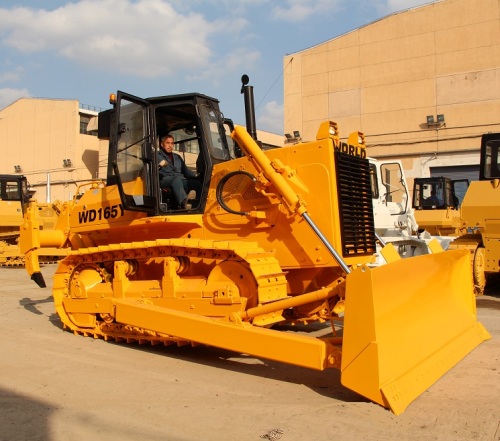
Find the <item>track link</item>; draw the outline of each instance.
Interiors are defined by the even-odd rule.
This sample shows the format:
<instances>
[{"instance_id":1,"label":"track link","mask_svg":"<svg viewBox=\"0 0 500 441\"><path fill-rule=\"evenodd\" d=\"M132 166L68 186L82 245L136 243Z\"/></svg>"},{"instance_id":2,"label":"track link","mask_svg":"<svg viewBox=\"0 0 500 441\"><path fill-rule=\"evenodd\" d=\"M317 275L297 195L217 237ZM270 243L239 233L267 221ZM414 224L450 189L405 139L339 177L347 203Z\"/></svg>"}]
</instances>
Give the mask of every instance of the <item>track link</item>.
<instances>
[{"instance_id":1,"label":"track link","mask_svg":"<svg viewBox=\"0 0 500 441\"><path fill-rule=\"evenodd\" d=\"M180 346L196 344L171 335L163 335L147 329L139 328L116 322L112 314L96 312L96 314L84 313L84 321L88 319L89 325L84 327L72 318L73 312L66 310L65 301L70 301L74 304L86 302L90 299L79 299L80 294L72 292L72 287L79 283L78 277L86 271L92 271L95 279L100 279L100 283L113 287L113 280L117 276L112 274L114 263L118 261L136 262L139 266L151 261L173 257L185 259L202 259L207 262L207 266L216 266L225 261L234 261L239 262L249 269L257 287L257 296L263 302L276 300L287 297L287 284L285 275L273 253L261 249L258 244L240 241L209 241L193 239L163 239L161 240L109 245L71 251L69 255L61 262L54 277L53 293L56 310L65 328L76 334L120 342L157 345L162 344L166 346L176 344ZM138 302L149 304L160 303L165 293L161 293L160 297L137 298ZM114 297L120 298L124 295L111 290L109 295L102 301L102 297L96 301L113 302Z\"/></svg>"}]
</instances>

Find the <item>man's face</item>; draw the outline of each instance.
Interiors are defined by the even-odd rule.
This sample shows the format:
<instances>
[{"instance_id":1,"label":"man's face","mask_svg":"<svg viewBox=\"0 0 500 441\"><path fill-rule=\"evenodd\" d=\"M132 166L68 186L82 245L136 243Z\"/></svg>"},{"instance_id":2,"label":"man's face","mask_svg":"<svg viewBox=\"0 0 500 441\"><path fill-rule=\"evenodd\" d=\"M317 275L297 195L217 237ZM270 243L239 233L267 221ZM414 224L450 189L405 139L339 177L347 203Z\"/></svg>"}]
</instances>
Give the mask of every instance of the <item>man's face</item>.
<instances>
[{"instance_id":1,"label":"man's face","mask_svg":"<svg viewBox=\"0 0 500 441\"><path fill-rule=\"evenodd\" d=\"M173 150L174 146L174 142L173 138L167 137L165 138L164 138L161 144L164 151L168 153L171 153Z\"/></svg>"}]
</instances>

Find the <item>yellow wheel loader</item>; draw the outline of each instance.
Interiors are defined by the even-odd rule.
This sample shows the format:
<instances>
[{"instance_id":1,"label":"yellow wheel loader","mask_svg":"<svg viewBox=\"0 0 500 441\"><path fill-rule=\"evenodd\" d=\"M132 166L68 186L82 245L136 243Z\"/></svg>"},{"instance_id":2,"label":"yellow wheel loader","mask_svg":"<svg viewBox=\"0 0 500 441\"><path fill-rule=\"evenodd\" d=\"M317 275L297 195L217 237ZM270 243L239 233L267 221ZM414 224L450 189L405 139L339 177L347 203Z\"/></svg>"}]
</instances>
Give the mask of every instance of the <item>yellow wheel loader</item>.
<instances>
[{"instance_id":1,"label":"yellow wheel loader","mask_svg":"<svg viewBox=\"0 0 500 441\"><path fill-rule=\"evenodd\" d=\"M415 211L415 217L420 230L425 230L431 235L454 238L464 234L468 231L462 220L460 209L463 199L469 186L469 179L464 179L452 180L447 177L441 176L437 177L415 178L413 190L413 208Z\"/></svg>"},{"instance_id":2,"label":"yellow wheel loader","mask_svg":"<svg viewBox=\"0 0 500 441\"><path fill-rule=\"evenodd\" d=\"M2 174L0 177L0 266L20 266L24 265L24 257L19 247L20 227L23 223L24 214L30 202L30 195L28 182L26 177L22 175L10 175ZM61 204L57 201L53 203L41 203L37 204L36 215L40 229L51 230L56 228L57 220L61 210ZM38 251L40 261L44 263L52 263L58 261L67 254L65 249L50 247L46 247Z\"/></svg>"},{"instance_id":3,"label":"yellow wheel loader","mask_svg":"<svg viewBox=\"0 0 500 441\"><path fill-rule=\"evenodd\" d=\"M457 180L453 181L446 177L415 178L414 187L413 204L418 225L430 233L450 238L449 250L468 250L470 253L475 295L483 295L489 276L500 273L500 231L498 227L500 220L500 133L489 133L482 136L481 140L479 181Z\"/></svg>"},{"instance_id":4,"label":"yellow wheel loader","mask_svg":"<svg viewBox=\"0 0 500 441\"><path fill-rule=\"evenodd\" d=\"M471 253L472 269L475 290L478 295L483 294L489 277L500 273L500 133L489 133L483 135L481 140L480 163L479 181L471 181L461 205L461 216L462 224L467 228L467 232L454 240L450 245L449 249L458 250L467 250Z\"/></svg>"},{"instance_id":5,"label":"yellow wheel loader","mask_svg":"<svg viewBox=\"0 0 500 441\"><path fill-rule=\"evenodd\" d=\"M65 328L77 334L116 341L171 345L202 344L319 370L340 369L342 384L397 414L481 342L491 337L477 320L468 251L441 252L401 260L398 255L388 264L370 269L376 247L369 168L362 133L355 132L342 142L335 122L321 123L314 141L263 151L255 137L252 88L243 80L248 130L238 126L227 138L227 125L216 99L198 93L142 99L119 91L111 100L113 108L99 115L99 137L110 139L107 185L93 185L77 200L68 205L60 246L71 246L70 254L60 262L53 281L54 306ZM163 134L172 134L179 153L185 154L186 161L196 165L202 190L187 208L179 208L159 186L157 143ZM45 236L28 212L21 234L22 247L31 261L26 267L36 282L45 284L37 262L37 248L54 239ZM322 338L290 330L313 323L325 326Z\"/></svg>"}]
</instances>

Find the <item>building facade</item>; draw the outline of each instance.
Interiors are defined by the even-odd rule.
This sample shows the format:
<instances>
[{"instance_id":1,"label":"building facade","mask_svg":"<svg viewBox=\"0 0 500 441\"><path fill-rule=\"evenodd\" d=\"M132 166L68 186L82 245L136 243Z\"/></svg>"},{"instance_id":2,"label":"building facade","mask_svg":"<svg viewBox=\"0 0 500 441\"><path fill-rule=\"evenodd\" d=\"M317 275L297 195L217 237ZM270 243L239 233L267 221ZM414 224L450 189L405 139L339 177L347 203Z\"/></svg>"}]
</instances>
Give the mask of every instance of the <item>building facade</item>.
<instances>
[{"instance_id":1,"label":"building facade","mask_svg":"<svg viewBox=\"0 0 500 441\"><path fill-rule=\"evenodd\" d=\"M500 131L500 2L496 0L442 0L389 16L314 47L284 57L284 94L285 132L299 131L303 140L314 139L321 121L332 120L338 123L341 137L346 139L350 132L359 130L364 133L369 155L376 158L401 159L411 188L413 178L442 175L478 179L480 137L483 133Z\"/></svg>"},{"instance_id":2,"label":"building facade","mask_svg":"<svg viewBox=\"0 0 500 441\"><path fill-rule=\"evenodd\" d=\"M0 150L3 158L0 164L0 173L24 175L27 177L33 197L41 202L58 200L63 201L71 199L77 192L79 185L94 178L106 177L106 163L102 163L100 157L100 149L107 152L107 142L100 142L97 136L97 126L92 127L97 111L82 109L77 100L70 100L30 98L21 98L0 111Z\"/></svg>"}]
</instances>

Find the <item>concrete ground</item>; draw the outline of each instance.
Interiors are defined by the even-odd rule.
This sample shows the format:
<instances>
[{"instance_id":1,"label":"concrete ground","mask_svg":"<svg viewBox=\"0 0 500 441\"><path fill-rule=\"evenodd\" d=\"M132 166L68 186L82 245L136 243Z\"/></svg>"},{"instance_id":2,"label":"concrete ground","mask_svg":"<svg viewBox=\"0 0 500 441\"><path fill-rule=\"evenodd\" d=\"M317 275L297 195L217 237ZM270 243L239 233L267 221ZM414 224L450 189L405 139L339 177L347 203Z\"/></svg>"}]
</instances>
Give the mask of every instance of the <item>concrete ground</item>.
<instances>
[{"instance_id":1,"label":"concrete ground","mask_svg":"<svg viewBox=\"0 0 500 441\"><path fill-rule=\"evenodd\" d=\"M167 347L118 344L77 336L62 330L51 299L50 281L56 265L46 265L42 270L49 287L41 290L29 278L23 268L0 268L0 440L83 441L107 440L134 441L249 440L272 439L272 430L281 429L278 435L283 441L328 440L369 440L444 441L475 440L500 441L500 284L496 284L483 296L477 299L478 317L494 338L479 346L412 403L399 417L341 386L338 371L317 372L208 347Z\"/></svg>"}]
</instances>

